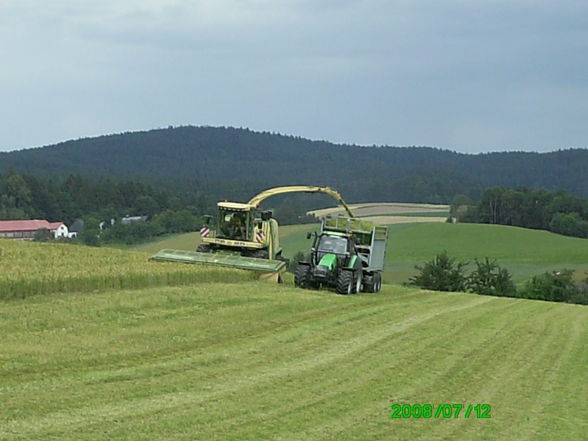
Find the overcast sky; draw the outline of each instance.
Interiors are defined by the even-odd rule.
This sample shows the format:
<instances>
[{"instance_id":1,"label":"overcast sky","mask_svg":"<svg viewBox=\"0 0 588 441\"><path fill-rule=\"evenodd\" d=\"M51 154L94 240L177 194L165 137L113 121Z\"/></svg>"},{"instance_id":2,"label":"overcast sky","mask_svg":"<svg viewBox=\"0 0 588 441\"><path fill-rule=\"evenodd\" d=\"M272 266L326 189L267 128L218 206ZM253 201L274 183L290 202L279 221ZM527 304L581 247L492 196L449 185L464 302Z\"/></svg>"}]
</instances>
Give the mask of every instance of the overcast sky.
<instances>
[{"instance_id":1,"label":"overcast sky","mask_svg":"<svg viewBox=\"0 0 588 441\"><path fill-rule=\"evenodd\" d=\"M79 137L188 124L246 127L344 143L435 146L465 152L504 150L548 151L563 148L588 146L588 1L560 0L223 0L0 0L0 151L37 146Z\"/></svg>"}]
</instances>

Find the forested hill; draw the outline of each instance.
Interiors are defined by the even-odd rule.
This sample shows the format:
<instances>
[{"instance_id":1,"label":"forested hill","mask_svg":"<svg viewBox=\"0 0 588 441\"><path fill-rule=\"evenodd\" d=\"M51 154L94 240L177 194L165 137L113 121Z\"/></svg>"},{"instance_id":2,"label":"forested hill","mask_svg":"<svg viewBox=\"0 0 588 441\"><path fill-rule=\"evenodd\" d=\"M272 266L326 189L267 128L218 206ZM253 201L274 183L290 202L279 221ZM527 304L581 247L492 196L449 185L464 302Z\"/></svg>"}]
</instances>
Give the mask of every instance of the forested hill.
<instances>
[{"instance_id":1,"label":"forested hill","mask_svg":"<svg viewBox=\"0 0 588 441\"><path fill-rule=\"evenodd\" d=\"M478 197L482 187L500 185L511 187L523 185L534 188L565 189L579 196L588 197L588 149L574 149L545 153L508 152L473 155L426 147L365 147L335 144L327 142L233 128L193 127L189 126L104 136L68 141L55 145L0 154L0 171L12 169L39 175L89 174L103 176L145 179L179 189L204 191L212 197L245 198L268 186L293 184L330 185L338 189L352 202L386 200L421 202L446 202L459 192Z\"/></svg>"}]
</instances>

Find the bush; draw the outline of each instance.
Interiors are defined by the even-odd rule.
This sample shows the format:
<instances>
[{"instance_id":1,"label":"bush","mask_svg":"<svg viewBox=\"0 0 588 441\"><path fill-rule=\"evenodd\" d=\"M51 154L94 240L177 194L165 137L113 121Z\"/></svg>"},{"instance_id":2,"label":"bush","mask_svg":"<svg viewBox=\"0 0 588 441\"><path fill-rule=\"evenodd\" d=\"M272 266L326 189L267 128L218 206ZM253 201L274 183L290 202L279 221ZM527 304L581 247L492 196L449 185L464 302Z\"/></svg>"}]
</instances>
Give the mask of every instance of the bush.
<instances>
[{"instance_id":1,"label":"bush","mask_svg":"<svg viewBox=\"0 0 588 441\"><path fill-rule=\"evenodd\" d=\"M467 263L463 262L456 262L455 258L450 258L445 250L432 260L426 263L422 266L414 266L420 273L409 279L409 284L418 286L422 288L440 291L465 291L467 278L464 273Z\"/></svg>"},{"instance_id":2,"label":"bush","mask_svg":"<svg viewBox=\"0 0 588 441\"><path fill-rule=\"evenodd\" d=\"M572 278L573 274L572 270L563 269L559 271L546 272L541 275L533 277L520 291L519 296L525 298L561 302L570 302L578 296L579 290Z\"/></svg>"},{"instance_id":3,"label":"bush","mask_svg":"<svg viewBox=\"0 0 588 441\"><path fill-rule=\"evenodd\" d=\"M516 288L509 272L505 269L500 267L495 260L493 262L487 257L481 262L475 258L476 269L469 276L467 282L468 289L472 292L480 294L512 297L516 295Z\"/></svg>"},{"instance_id":4,"label":"bush","mask_svg":"<svg viewBox=\"0 0 588 441\"><path fill-rule=\"evenodd\" d=\"M51 240L55 237L54 236L47 228L42 228L35 231L34 236L34 241L39 242L46 242Z\"/></svg>"},{"instance_id":5,"label":"bush","mask_svg":"<svg viewBox=\"0 0 588 441\"><path fill-rule=\"evenodd\" d=\"M179 210L175 211L169 210L158 215L153 219L153 223L163 232L168 233L177 233L190 232L199 230L202 222L200 217L188 210Z\"/></svg>"},{"instance_id":6,"label":"bush","mask_svg":"<svg viewBox=\"0 0 588 441\"><path fill-rule=\"evenodd\" d=\"M144 241L161 233L160 227L151 222L133 222L135 223L126 224L118 223L102 233L101 238L102 242L107 243L123 243L128 245Z\"/></svg>"},{"instance_id":7,"label":"bush","mask_svg":"<svg viewBox=\"0 0 588 441\"><path fill-rule=\"evenodd\" d=\"M98 247L102 244L101 243L99 236L100 233L98 229L85 229L83 233L81 233L80 239L85 245Z\"/></svg>"},{"instance_id":8,"label":"bush","mask_svg":"<svg viewBox=\"0 0 588 441\"><path fill-rule=\"evenodd\" d=\"M573 303L585 305L588 305L588 279L584 282L576 284L576 292L571 294L569 301L569 303Z\"/></svg>"}]
</instances>

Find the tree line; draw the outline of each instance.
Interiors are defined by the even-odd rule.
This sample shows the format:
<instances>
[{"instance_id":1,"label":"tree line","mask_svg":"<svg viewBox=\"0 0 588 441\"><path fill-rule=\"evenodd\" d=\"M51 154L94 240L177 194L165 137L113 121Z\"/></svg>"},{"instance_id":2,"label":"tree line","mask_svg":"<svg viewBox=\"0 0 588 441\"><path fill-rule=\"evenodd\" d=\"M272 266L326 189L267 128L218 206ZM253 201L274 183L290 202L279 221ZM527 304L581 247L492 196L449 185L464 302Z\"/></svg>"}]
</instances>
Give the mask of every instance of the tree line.
<instances>
[{"instance_id":1,"label":"tree line","mask_svg":"<svg viewBox=\"0 0 588 441\"><path fill-rule=\"evenodd\" d=\"M507 225L535 229L542 229L569 236L584 238L588 238L588 199L575 196L564 190L551 191L543 189L536 190L525 187L510 189L502 187L493 187L485 190L479 201L475 204L466 195L457 195L451 205L451 215L461 222L481 223Z\"/></svg>"},{"instance_id":2,"label":"tree line","mask_svg":"<svg viewBox=\"0 0 588 441\"><path fill-rule=\"evenodd\" d=\"M201 214L212 209L213 203L203 194L196 193L188 194L174 194L139 181L104 178L95 178L78 174L73 174L63 178L46 178L11 171L0 175L0 220L19 219L46 219L50 221L62 221L69 225L77 218L92 217L102 220L118 219L124 216L133 216L138 215L151 217L160 213L188 209L197 214Z\"/></svg>"}]
</instances>

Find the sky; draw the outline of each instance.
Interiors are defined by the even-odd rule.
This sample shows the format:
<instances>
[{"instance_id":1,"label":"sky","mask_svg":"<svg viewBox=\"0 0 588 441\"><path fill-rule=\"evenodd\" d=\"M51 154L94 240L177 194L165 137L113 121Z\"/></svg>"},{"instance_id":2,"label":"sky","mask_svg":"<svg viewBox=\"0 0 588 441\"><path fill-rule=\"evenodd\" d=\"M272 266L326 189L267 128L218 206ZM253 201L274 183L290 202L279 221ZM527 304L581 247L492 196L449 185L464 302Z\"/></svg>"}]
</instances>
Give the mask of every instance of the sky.
<instances>
[{"instance_id":1,"label":"sky","mask_svg":"<svg viewBox=\"0 0 588 441\"><path fill-rule=\"evenodd\" d=\"M89 136L182 125L234 126L344 143L367 145L424 145L470 153L511 150L551 151L564 148L588 146L588 1L569 0L171 0L0 0L0 151L38 146Z\"/></svg>"}]
</instances>

